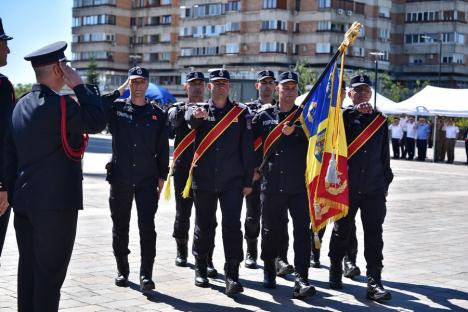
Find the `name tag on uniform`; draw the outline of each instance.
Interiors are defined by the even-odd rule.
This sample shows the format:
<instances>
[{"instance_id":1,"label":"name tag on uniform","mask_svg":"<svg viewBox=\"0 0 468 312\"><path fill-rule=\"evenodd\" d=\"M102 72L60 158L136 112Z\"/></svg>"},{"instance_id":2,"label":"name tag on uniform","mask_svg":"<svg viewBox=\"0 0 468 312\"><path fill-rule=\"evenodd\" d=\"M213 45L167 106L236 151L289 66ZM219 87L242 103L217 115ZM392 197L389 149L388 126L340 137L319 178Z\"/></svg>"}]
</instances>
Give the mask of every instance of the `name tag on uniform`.
<instances>
[{"instance_id":1,"label":"name tag on uniform","mask_svg":"<svg viewBox=\"0 0 468 312\"><path fill-rule=\"evenodd\" d=\"M129 114L119 111L117 111L117 116L122 117L127 119L132 120L133 116Z\"/></svg>"},{"instance_id":2,"label":"name tag on uniform","mask_svg":"<svg viewBox=\"0 0 468 312\"><path fill-rule=\"evenodd\" d=\"M267 121L263 121L263 125L265 126L272 125L277 125L278 123L278 121L276 120L265 120Z\"/></svg>"},{"instance_id":3,"label":"name tag on uniform","mask_svg":"<svg viewBox=\"0 0 468 312\"><path fill-rule=\"evenodd\" d=\"M215 117L211 116L209 116L205 119L207 120L210 121L214 121L212 122L216 121Z\"/></svg>"}]
</instances>

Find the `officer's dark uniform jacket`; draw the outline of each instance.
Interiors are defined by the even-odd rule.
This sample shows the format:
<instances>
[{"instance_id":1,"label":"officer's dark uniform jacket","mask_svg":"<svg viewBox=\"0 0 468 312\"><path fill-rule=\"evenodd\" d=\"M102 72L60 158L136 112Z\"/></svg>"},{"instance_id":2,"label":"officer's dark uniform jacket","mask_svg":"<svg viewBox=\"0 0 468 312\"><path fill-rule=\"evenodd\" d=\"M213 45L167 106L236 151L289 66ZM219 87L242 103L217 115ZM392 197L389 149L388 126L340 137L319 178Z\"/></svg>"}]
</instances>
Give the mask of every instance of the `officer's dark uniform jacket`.
<instances>
[{"instance_id":1,"label":"officer's dark uniform jacket","mask_svg":"<svg viewBox=\"0 0 468 312\"><path fill-rule=\"evenodd\" d=\"M13 111L11 133L8 137L7 146L7 175L10 183L16 179L14 191L13 206L16 211L41 210L74 210L83 208L82 189L82 168L81 161L72 160L66 154L63 148L61 138L61 123L60 96L45 85L35 84L30 92L19 100ZM80 105L69 96L65 96L66 102L66 115L68 140L72 148L78 148L81 143L83 133L98 133L105 127L105 117L97 87L80 84L73 89Z\"/></svg>"},{"instance_id":2,"label":"officer's dark uniform jacket","mask_svg":"<svg viewBox=\"0 0 468 312\"><path fill-rule=\"evenodd\" d=\"M3 150L5 139L10 122L10 118L14 107L14 91L13 87L11 83L6 76L0 74L0 140L2 148L0 152L0 191L6 191L7 187L5 179L5 175L4 171L5 169L4 154Z\"/></svg>"},{"instance_id":3,"label":"officer's dark uniform jacket","mask_svg":"<svg viewBox=\"0 0 468 312\"><path fill-rule=\"evenodd\" d=\"M171 130L170 138L174 140L174 147L175 149L191 130L188 125L187 121L185 119L185 113L187 109L186 103L182 102L178 102L173 105L168 111L168 117ZM173 175L187 175L192 161L193 160L194 148L193 143L185 149L185 150L180 156L175 163L173 170Z\"/></svg>"},{"instance_id":4,"label":"officer's dark uniform jacket","mask_svg":"<svg viewBox=\"0 0 468 312\"><path fill-rule=\"evenodd\" d=\"M116 91L103 97L109 129L112 134L112 156L110 173L108 179L110 183L117 182L128 184L137 185L144 182L157 182L158 178L166 180L168 174L169 152L168 136L166 127L167 117L165 113L158 107L149 103L140 108L132 105L130 98L124 99L118 99L119 95L119 91ZM137 113L136 110L142 110Z\"/></svg>"},{"instance_id":5,"label":"officer's dark uniform jacket","mask_svg":"<svg viewBox=\"0 0 468 312\"><path fill-rule=\"evenodd\" d=\"M300 123L295 122L295 131L289 136L284 135L278 140L271 153L263 169L263 175L261 185L262 192L282 194L291 194L305 192L305 181L306 157L308 144L307 139ZM254 136L261 135L264 143L268 135L274 128L292 112L296 110L296 106L289 112L280 112L277 105L265 105L257 114L253 120Z\"/></svg>"},{"instance_id":6,"label":"officer's dark uniform jacket","mask_svg":"<svg viewBox=\"0 0 468 312\"><path fill-rule=\"evenodd\" d=\"M388 127L385 123L372 137L352 158L348 160L349 195L384 194L388 189L389 185L393 179L393 174L390 165L390 158L388 134ZM380 112L373 112L370 114L363 114L359 112L352 107L348 107L343 112L343 118L348 145L361 133Z\"/></svg>"},{"instance_id":7,"label":"officer's dark uniform jacket","mask_svg":"<svg viewBox=\"0 0 468 312\"><path fill-rule=\"evenodd\" d=\"M203 156L201 157L193 171L193 176L192 189L198 189L219 192L229 189L251 187L254 167L253 140L251 128L251 117L246 109L209 148ZM194 118L192 115L194 107L189 108L186 113L186 118L191 128L196 128L195 149L198 147L201 141L215 125L221 119L236 105L243 105L228 101L225 106L221 109L216 108L211 99L204 107L209 112L209 117L207 120Z\"/></svg>"}]
</instances>

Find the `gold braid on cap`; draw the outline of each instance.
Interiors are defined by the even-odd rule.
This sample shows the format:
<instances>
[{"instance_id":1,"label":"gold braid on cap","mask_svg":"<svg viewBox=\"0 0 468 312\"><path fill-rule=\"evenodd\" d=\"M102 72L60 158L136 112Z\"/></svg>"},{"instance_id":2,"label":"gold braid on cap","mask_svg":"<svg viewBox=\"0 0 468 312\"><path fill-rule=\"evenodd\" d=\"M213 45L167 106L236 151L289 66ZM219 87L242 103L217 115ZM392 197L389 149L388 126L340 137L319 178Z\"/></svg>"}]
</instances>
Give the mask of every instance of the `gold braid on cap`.
<instances>
[{"instance_id":1,"label":"gold braid on cap","mask_svg":"<svg viewBox=\"0 0 468 312\"><path fill-rule=\"evenodd\" d=\"M343 37L345 37L339 48L340 52L342 53L351 45L352 45L359 35L362 24L359 24L361 23L355 21L350 27Z\"/></svg>"}]
</instances>

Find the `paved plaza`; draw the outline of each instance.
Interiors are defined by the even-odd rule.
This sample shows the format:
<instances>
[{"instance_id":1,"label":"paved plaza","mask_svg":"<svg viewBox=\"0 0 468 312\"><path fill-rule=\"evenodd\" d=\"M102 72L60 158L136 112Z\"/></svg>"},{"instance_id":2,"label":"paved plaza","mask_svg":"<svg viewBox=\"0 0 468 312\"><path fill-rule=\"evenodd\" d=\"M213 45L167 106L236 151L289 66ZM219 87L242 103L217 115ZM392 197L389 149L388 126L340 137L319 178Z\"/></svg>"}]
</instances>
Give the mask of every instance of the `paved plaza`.
<instances>
[{"instance_id":1,"label":"paved plaza","mask_svg":"<svg viewBox=\"0 0 468 312\"><path fill-rule=\"evenodd\" d=\"M246 292L232 299L224 295L224 275L220 274L218 279L210 280L210 287L204 289L193 286L193 265L189 268L179 268L174 265L176 250L172 232L175 211L174 202L161 201L156 217L157 241L157 257L154 269L155 291L145 296L138 291L139 249L138 229L134 212L131 225L130 246L131 288L120 288L113 285L116 269L111 244L111 222L107 199L109 186L104 180L104 166L110 156L110 139L105 136L93 137L84 161L84 185L85 209L79 213L78 231L73 255L66 280L62 288L61 311L292 311L313 310L320 311L468 311L468 169L464 149L457 148L455 165L438 163L397 160L391 162L395 177L389 192L384 230L384 285L393 293L393 299L386 306L365 300L366 281L362 275L354 281L344 278L345 288L341 291L330 290L327 283L329 261L327 255L331 226L326 231L322 252L322 269L310 268L309 275L311 282L317 289L317 295L304 301L292 299L293 277L278 278L278 287L274 290L262 289L263 273L261 269L251 270L241 267L240 276ZM0 312L16 311L16 291L17 249L12 220L12 216L1 261L0 276ZM223 274L223 250L220 227L218 226L214 259L215 267ZM358 264L365 273L361 223L357 220L359 247ZM293 260L292 241L290 241L289 260ZM193 256L188 259L193 264ZM218 213L218 224L221 217Z\"/></svg>"}]
</instances>

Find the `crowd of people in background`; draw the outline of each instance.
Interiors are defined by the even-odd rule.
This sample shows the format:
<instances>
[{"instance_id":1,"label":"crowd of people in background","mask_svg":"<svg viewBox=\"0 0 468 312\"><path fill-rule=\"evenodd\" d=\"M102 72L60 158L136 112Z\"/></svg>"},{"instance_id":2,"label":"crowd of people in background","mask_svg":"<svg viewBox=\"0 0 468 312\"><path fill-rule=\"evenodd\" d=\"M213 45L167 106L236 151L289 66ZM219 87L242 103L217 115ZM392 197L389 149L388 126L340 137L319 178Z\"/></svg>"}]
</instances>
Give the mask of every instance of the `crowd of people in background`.
<instances>
[{"instance_id":1,"label":"crowd of people in background","mask_svg":"<svg viewBox=\"0 0 468 312\"><path fill-rule=\"evenodd\" d=\"M466 164L468 164L468 129L464 130L463 137L460 137L461 133L453 118L449 118L439 117L434 130L433 124L424 117L420 117L415 122L415 117L402 114L401 116L393 118L393 122L388 126L391 133L391 139L393 154L393 159L400 159L425 161L427 157L427 148L434 148L434 162L440 162L453 163L455 156L455 148L457 139L461 138L465 141L466 159ZM435 142L433 142L433 136L435 130ZM415 146L417 149L417 156L415 153Z\"/></svg>"}]
</instances>

